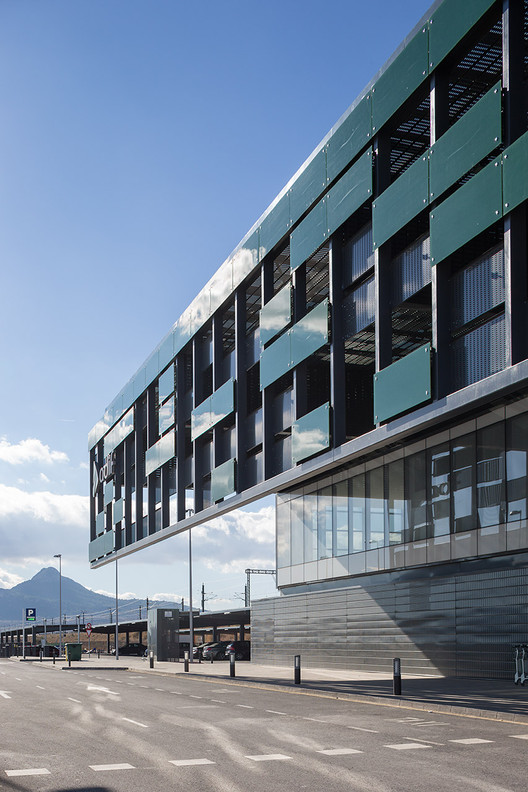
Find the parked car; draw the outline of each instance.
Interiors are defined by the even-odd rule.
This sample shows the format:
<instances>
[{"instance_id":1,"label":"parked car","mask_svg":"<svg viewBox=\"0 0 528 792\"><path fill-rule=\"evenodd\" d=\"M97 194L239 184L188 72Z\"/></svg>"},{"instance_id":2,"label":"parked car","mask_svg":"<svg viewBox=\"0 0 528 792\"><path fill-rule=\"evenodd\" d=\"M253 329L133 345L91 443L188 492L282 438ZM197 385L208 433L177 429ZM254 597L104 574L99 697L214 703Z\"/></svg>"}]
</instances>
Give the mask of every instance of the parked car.
<instances>
[{"instance_id":1,"label":"parked car","mask_svg":"<svg viewBox=\"0 0 528 792\"><path fill-rule=\"evenodd\" d=\"M208 642L195 646L193 649L193 659L203 659L203 651L205 648L213 645L213 642Z\"/></svg>"},{"instance_id":2,"label":"parked car","mask_svg":"<svg viewBox=\"0 0 528 792\"><path fill-rule=\"evenodd\" d=\"M202 656L203 660L222 660L227 659L227 654L226 656L225 650L230 641L221 641L209 645L202 650Z\"/></svg>"},{"instance_id":3,"label":"parked car","mask_svg":"<svg viewBox=\"0 0 528 792\"><path fill-rule=\"evenodd\" d=\"M234 652L236 660L250 660L250 641L233 641L227 644L225 649L225 653L228 658L231 652Z\"/></svg>"},{"instance_id":4,"label":"parked car","mask_svg":"<svg viewBox=\"0 0 528 792\"><path fill-rule=\"evenodd\" d=\"M130 643L119 647L119 654L125 656L143 656L147 648L146 646L140 643ZM115 649L112 649L110 654L115 655L116 653Z\"/></svg>"}]
</instances>

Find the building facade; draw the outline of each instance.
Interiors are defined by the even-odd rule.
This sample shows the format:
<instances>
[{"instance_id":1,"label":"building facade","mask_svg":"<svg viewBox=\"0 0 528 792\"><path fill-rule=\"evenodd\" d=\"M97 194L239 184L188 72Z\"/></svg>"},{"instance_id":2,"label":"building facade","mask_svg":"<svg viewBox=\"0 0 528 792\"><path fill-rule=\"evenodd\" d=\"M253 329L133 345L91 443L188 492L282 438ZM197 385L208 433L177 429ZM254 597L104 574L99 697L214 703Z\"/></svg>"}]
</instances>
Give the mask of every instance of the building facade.
<instances>
[{"instance_id":1,"label":"building facade","mask_svg":"<svg viewBox=\"0 0 528 792\"><path fill-rule=\"evenodd\" d=\"M288 662L301 651L304 663L384 669L396 653L410 669L465 675L502 676L510 673L512 643L528 641L528 472L528 263L527 240L528 172L528 0L444 0L435 4L347 111L112 403L90 434L91 500L90 562L101 565L270 493L277 493L277 598L252 604L253 657L268 662Z\"/></svg>"}]
</instances>

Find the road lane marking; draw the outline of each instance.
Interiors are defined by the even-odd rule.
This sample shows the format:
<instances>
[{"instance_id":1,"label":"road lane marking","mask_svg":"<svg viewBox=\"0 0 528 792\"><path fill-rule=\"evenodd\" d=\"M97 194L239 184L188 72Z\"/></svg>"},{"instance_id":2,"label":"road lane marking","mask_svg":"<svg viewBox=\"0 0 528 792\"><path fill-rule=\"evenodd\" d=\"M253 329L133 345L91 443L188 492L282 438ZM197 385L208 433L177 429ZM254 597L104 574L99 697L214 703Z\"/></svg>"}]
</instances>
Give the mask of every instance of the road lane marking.
<instances>
[{"instance_id":1,"label":"road lane marking","mask_svg":"<svg viewBox=\"0 0 528 792\"><path fill-rule=\"evenodd\" d=\"M36 688L43 690L44 690L46 689L42 686L38 685L36 685Z\"/></svg>"},{"instance_id":2,"label":"road lane marking","mask_svg":"<svg viewBox=\"0 0 528 792\"><path fill-rule=\"evenodd\" d=\"M50 774L49 770L45 768L32 768L34 769L11 770L5 770L7 777L23 776L42 775Z\"/></svg>"},{"instance_id":3,"label":"road lane marking","mask_svg":"<svg viewBox=\"0 0 528 792\"><path fill-rule=\"evenodd\" d=\"M144 724L128 718L126 717L122 717L122 720L130 723L144 728L148 728L148 725Z\"/></svg>"},{"instance_id":4,"label":"road lane marking","mask_svg":"<svg viewBox=\"0 0 528 792\"><path fill-rule=\"evenodd\" d=\"M201 758L199 759L177 760L169 760L169 764L170 763L176 766L191 766L208 765L212 765L216 764L215 762L205 758Z\"/></svg>"},{"instance_id":5,"label":"road lane marking","mask_svg":"<svg viewBox=\"0 0 528 792\"><path fill-rule=\"evenodd\" d=\"M287 713L278 711L266 710L264 711L271 714L286 715L287 715Z\"/></svg>"},{"instance_id":6,"label":"road lane marking","mask_svg":"<svg viewBox=\"0 0 528 792\"><path fill-rule=\"evenodd\" d=\"M238 704L234 706L236 706L242 708L252 709L255 707L248 705Z\"/></svg>"},{"instance_id":7,"label":"road lane marking","mask_svg":"<svg viewBox=\"0 0 528 792\"><path fill-rule=\"evenodd\" d=\"M260 761L275 761L288 760L292 758L292 757L281 754L269 754L267 755L249 755L245 757L253 761L259 762Z\"/></svg>"},{"instance_id":8,"label":"road lane marking","mask_svg":"<svg viewBox=\"0 0 528 792\"><path fill-rule=\"evenodd\" d=\"M304 717L303 715L303 719L306 720L320 723L324 723L326 724L327 722L323 720L309 717Z\"/></svg>"},{"instance_id":9,"label":"road lane marking","mask_svg":"<svg viewBox=\"0 0 528 792\"><path fill-rule=\"evenodd\" d=\"M330 756L336 756L354 754L360 754L364 752L355 749L345 748L335 748L337 749L332 749L318 750L317 753L319 753Z\"/></svg>"},{"instance_id":10,"label":"road lane marking","mask_svg":"<svg viewBox=\"0 0 528 792\"><path fill-rule=\"evenodd\" d=\"M98 771L124 770L127 769L135 769L133 765L126 763L118 763L114 764L92 765L89 766L91 770Z\"/></svg>"},{"instance_id":11,"label":"road lane marking","mask_svg":"<svg viewBox=\"0 0 528 792\"><path fill-rule=\"evenodd\" d=\"M11 696L7 694L11 692L9 691L0 691L0 696L5 699L11 699Z\"/></svg>"},{"instance_id":12,"label":"road lane marking","mask_svg":"<svg viewBox=\"0 0 528 792\"><path fill-rule=\"evenodd\" d=\"M82 703L81 701L71 697L68 697L68 701L69 700L73 702L81 704Z\"/></svg>"},{"instance_id":13,"label":"road lane marking","mask_svg":"<svg viewBox=\"0 0 528 792\"><path fill-rule=\"evenodd\" d=\"M345 728L371 733L380 733L376 730L366 728L348 725L345 725Z\"/></svg>"},{"instance_id":14,"label":"road lane marking","mask_svg":"<svg viewBox=\"0 0 528 792\"><path fill-rule=\"evenodd\" d=\"M197 699L202 699L203 697L195 695L191 695L188 697L192 698Z\"/></svg>"},{"instance_id":15,"label":"road lane marking","mask_svg":"<svg viewBox=\"0 0 528 792\"><path fill-rule=\"evenodd\" d=\"M414 742L413 743L397 744L385 745L385 747L390 748L395 750L424 749L430 748L432 746Z\"/></svg>"},{"instance_id":16,"label":"road lane marking","mask_svg":"<svg viewBox=\"0 0 528 792\"><path fill-rule=\"evenodd\" d=\"M165 692L164 689L155 688L157 689L154 689L158 692Z\"/></svg>"},{"instance_id":17,"label":"road lane marking","mask_svg":"<svg viewBox=\"0 0 528 792\"><path fill-rule=\"evenodd\" d=\"M22 681L22 679L20 678L14 678L18 681Z\"/></svg>"},{"instance_id":18,"label":"road lane marking","mask_svg":"<svg viewBox=\"0 0 528 792\"><path fill-rule=\"evenodd\" d=\"M442 746L446 744L445 743L435 742L436 741L426 740L422 739L413 737L404 737L404 739L412 741L415 741L432 745Z\"/></svg>"},{"instance_id":19,"label":"road lane marking","mask_svg":"<svg viewBox=\"0 0 528 792\"><path fill-rule=\"evenodd\" d=\"M226 704L227 702L220 700L211 699L210 701L215 703ZM235 705L238 706L245 706L243 705Z\"/></svg>"},{"instance_id":20,"label":"road lane marking","mask_svg":"<svg viewBox=\"0 0 528 792\"><path fill-rule=\"evenodd\" d=\"M528 740L528 734L524 734L520 735L508 735L512 738L527 740Z\"/></svg>"},{"instance_id":21,"label":"road lane marking","mask_svg":"<svg viewBox=\"0 0 528 792\"><path fill-rule=\"evenodd\" d=\"M92 691L103 692L113 695L115 695L119 696L120 695L118 692L112 691L105 687L101 686L95 686L89 685L87 688L88 691Z\"/></svg>"},{"instance_id":22,"label":"road lane marking","mask_svg":"<svg viewBox=\"0 0 528 792\"><path fill-rule=\"evenodd\" d=\"M182 693L178 691L170 691L170 693L177 695L182 695Z\"/></svg>"},{"instance_id":23,"label":"road lane marking","mask_svg":"<svg viewBox=\"0 0 528 792\"><path fill-rule=\"evenodd\" d=\"M491 743L495 741L478 738L467 738L465 739L461 739L449 740L449 742L468 745L480 744Z\"/></svg>"}]
</instances>

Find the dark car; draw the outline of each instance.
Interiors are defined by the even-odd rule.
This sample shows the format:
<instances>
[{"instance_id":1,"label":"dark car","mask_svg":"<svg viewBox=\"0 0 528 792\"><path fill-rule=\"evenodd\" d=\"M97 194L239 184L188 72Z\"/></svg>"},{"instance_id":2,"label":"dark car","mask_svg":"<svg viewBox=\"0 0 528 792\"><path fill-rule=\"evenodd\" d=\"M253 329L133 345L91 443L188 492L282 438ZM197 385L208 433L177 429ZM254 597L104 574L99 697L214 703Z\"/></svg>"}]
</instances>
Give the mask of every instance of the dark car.
<instances>
[{"instance_id":1,"label":"dark car","mask_svg":"<svg viewBox=\"0 0 528 792\"><path fill-rule=\"evenodd\" d=\"M140 643L130 643L119 647L119 655L128 656L144 656L147 647ZM115 655L115 649L111 649L111 654Z\"/></svg>"},{"instance_id":2,"label":"dark car","mask_svg":"<svg viewBox=\"0 0 528 792\"><path fill-rule=\"evenodd\" d=\"M250 641L232 641L226 646L225 653L228 658L230 653L234 652L236 660L250 660Z\"/></svg>"},{"instance_id":3,"label":"dark car","mask_svg":"<svg viewBox=\"0 0 528 792\"><path fill-rule=\"evenodd\" d=\"M193 659L202 659L203 657L203 651L205 648L213 645L213 642L207 642L209 643L205 643L195 646L193 649Z\"/></svg>"},{"instance_id":4,"label":"dark car","mask_svg":"<svg viewBox=\"0 0 528 792\"><path fill-rule=\"evenodd\" d=\"M202 654L203 660L222 660L227 659L227 654L226 656L225 650L230 641L221 641L219 642L213 643L203 649Z\"/></svg>"}]
</instances>

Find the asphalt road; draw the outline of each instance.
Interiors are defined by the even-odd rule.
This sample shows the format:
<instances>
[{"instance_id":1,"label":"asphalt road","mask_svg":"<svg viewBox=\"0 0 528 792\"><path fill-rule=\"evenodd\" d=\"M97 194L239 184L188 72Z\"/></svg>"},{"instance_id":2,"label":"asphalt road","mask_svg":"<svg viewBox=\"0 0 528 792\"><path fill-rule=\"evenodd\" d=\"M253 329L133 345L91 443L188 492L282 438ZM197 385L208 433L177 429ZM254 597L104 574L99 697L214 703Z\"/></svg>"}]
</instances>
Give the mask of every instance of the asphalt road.
<instances>
[{"instance_id":1,"label":"asphalt road","mask_svg":"<svg viewBox=\"0 0 528 792\"><path fill-rule=\"evenodd\" d=\"M59 666L0 661L0 789L64 792L70 790L164 792L183 789L195 792L292 792L299 790L385 792L485 790L491 792L518 792L524 788L527 775L528 726L501 722L335 700L310 693L265 690L218 681L157 676L119 671L62 671Z\"/></svg>"}]
</instances>

